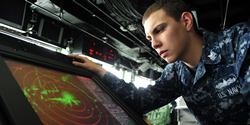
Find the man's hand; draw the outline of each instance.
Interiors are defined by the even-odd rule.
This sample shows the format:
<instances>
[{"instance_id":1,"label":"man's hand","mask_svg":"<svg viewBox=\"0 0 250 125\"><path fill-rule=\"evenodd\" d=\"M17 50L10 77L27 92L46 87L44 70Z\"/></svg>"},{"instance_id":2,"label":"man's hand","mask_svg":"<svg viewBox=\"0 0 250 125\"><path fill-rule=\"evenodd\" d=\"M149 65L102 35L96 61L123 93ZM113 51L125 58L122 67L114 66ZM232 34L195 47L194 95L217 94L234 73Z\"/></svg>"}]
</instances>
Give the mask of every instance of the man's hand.
<instances>
[{"instance_id":1,"label":"man's hand","mask_svg":"<svg viewBox=\"0 0 250 125\"><path fill-rule=\"evenodd\" d=\"M86 57L84 57L76 55L67 55L68 57L73 58L73 62L72 62L75 66L82 67L97 74L100 78L104 78L103 77L107 71L100 66L96 64L90 60Z\"/></svg>"}]
</instances>

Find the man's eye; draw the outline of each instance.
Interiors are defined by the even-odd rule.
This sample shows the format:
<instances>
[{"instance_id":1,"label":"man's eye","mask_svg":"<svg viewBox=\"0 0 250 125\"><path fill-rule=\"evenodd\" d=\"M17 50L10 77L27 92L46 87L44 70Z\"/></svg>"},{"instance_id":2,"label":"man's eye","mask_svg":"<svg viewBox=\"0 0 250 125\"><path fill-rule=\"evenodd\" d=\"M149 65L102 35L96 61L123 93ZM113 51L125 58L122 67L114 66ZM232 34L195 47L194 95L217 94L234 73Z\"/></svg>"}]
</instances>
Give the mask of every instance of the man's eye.
<instances>
[{"instance_id":1,"label":"man's eye","mask_svg":"<svg viewBox=\"0 0 250 125\"><path fill-rule=\"evenodd\" d=\"M162 31L162 29L158 29L156 32L158 33Z\"/></svg>"}]
</instances>

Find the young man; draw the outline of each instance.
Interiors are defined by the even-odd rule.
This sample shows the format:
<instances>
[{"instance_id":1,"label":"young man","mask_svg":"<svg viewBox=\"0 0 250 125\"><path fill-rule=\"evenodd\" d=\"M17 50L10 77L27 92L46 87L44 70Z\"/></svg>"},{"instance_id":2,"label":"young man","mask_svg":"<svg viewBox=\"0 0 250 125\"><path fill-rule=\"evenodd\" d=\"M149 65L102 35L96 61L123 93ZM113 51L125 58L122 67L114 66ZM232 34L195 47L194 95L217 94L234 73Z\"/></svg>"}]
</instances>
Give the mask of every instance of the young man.
<instances>
[{"instance_id":1,"label":"young man","mask_svg":"<svg viewBox=\"0 0 250 125\"><path fill-rule=\"evenodd\" d=\"M188 7L180 0L159 0L149 7L145 13L143 19L143 24L147 38L151 43L153 48L157 51L159 55L169 63L165 68L160 78L156 81L156 85L150 87L137 89L132 83L128 84L98 66L86 58L73 55L68 56L81 60L83 63L75 61L73 63L77 66L83 67L98 74L103 79L103 83L110 87L114 91L132 107L136 110L145 113L165 105L176 99L179 95L183 97L190 111L202 125L208 125L223 124L230 125L234 124L241 125L249 123L250 119L250 54L248 52L250 41L250 24L246 23L241 23L218 33L214 34L202 28L198 30L195 25L195 21Z\"/></svg>"}]
</instances>

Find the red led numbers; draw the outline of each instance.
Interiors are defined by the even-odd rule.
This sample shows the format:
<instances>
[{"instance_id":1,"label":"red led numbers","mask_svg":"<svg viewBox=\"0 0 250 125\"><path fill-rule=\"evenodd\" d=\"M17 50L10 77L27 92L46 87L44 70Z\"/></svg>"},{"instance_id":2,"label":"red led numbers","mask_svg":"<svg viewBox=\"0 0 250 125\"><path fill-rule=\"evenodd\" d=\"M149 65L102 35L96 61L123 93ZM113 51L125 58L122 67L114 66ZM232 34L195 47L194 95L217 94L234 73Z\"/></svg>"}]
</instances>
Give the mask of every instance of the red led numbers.
<instances>
[{"instance_id":1,"label":"red led numbers","mask_svg":"<svg viewBox=\"0 0 250 125\"><path fill-rule=\"evenodd\" d=\"M95 42L92 38L89 42L89 52L88 52L91 57L101 60L109 62L111 61L111 63L114 59L114 50L110 49L111 48L105 45L106 44Z\"/></svg>"}]
</instances>

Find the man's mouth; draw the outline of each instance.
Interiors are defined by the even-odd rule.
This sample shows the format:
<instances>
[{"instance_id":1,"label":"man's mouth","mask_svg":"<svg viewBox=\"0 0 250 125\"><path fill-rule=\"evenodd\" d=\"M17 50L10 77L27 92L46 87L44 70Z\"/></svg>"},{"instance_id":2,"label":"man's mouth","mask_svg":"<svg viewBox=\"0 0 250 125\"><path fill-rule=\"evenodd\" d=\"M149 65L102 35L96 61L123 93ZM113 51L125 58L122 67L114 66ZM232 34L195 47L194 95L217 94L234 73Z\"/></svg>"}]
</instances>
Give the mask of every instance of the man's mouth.
<instances>
[{"instance_id":1,"label":"man's mouth","mask_svg":"<svg viewBox=\"0 0 250 125\"><path fill-rule=\"evenodd\" d=\"M165 57L168 51L167 50L165 51L160 51L159 54L161 57Z\"/></svg>"}]
</instances>

